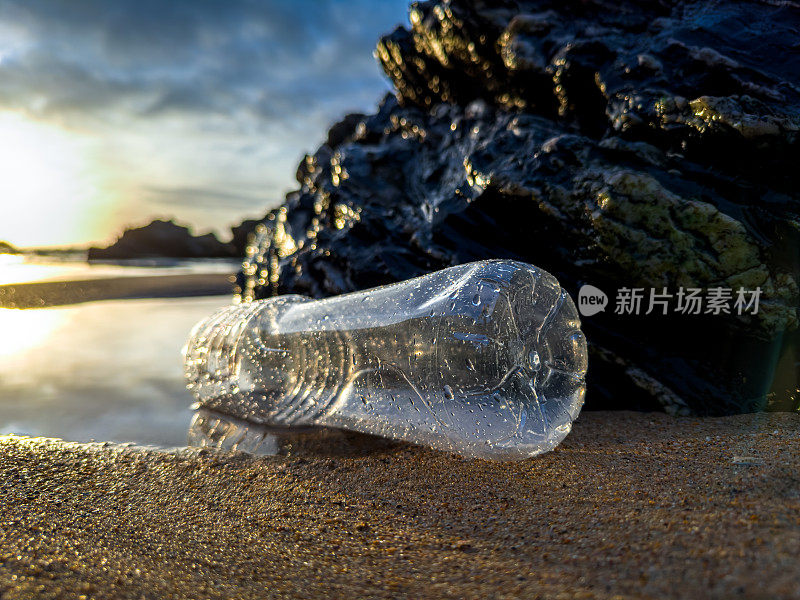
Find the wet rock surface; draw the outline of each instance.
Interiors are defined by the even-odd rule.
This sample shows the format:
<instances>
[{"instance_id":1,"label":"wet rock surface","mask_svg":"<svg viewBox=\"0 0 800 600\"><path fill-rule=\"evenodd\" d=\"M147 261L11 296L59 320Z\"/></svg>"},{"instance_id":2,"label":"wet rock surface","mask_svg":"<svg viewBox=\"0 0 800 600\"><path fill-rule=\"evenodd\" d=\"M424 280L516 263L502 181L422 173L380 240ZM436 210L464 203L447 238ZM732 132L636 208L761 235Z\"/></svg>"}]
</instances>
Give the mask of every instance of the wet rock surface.
<instances>
[{"instance_id":1,"label":"wet rock surface","mask_svg":"<svg viewBox=\"0 0 800 600\"><path fill-rule=\"evenodd\" d=\"M703 3L699 2L451 2L412 4L409 29L401 28L380 40L376 54L396 89L373 115L350 115L332 128L326 144L298 167L299 188L257 228L257 240L248 247L238 291L246 300L283 292L320 297L397 281L459 263L491 257L522 259L555 274L573 297L584 282L599 287L613 298L608 310L583 320L591 348L587 407L662 408L674 413L720 414L769 408L792 409L798 401L798 279L800 272L800 86L800 57L793 32L800 26L800 4L788 2ZM762 289L759 314L647 314L647 293L639 315L614 315L613 296L622 287L676 291L683 288Z\"/></svg>"}]
</instances>

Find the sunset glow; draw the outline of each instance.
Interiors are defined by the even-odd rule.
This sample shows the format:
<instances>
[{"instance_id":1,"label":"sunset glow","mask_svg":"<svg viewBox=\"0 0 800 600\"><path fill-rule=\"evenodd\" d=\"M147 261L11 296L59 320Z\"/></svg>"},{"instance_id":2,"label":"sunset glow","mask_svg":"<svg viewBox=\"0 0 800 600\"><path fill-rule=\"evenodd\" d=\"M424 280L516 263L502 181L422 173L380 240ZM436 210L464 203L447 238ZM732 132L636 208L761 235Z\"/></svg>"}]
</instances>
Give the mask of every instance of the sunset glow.
<instances>
[{"instance_id":1,"label":"sunset glow","mask_svg":"<svg viewBox=\"0 0 800 600\"><path fill-rule=\"evenodd\" d=\"M15 112L2 112L0 116L0 139L4 140L0 148L0 196L4 207L8 207L0 224L0 240L7 240L18 246L47 246L71 244L94 236L103 237L108 233L102 230L109 204L103 202L101 177L92 160L85 141L80 135L33 120Z\"/></svg>"},{"instance_id":2,"label":"sunset glow","mask_svg":"<svg viewBox=\"0 0 800 600\"><path fill-rule=\"evenodd\" d=\"M293 176L304 155L318 146L328 126L350 112L368 112L389 86L372 54L377 33L389 31L406 19L406 0L295 3L291 2L185 2L145 3L123 0L103 4L13 1L0 5L0 205L5 210L0 225L0 240L22 248L83 247L110 244L127 228L145 225L154 219L173 219L201 234L211 230L223 239L230 238L230 227L247 218L259 218L282 202L285 193L297 186Z\"/></svg>"}]
</instances>

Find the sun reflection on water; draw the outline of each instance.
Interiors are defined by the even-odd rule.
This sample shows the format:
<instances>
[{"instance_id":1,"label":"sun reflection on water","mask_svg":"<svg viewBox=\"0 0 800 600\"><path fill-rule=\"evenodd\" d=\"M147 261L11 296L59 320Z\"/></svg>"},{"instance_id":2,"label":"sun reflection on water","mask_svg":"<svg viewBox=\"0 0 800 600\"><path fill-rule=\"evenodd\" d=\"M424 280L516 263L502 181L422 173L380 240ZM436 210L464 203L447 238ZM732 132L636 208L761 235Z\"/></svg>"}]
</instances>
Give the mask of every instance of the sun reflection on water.
<instances>
[{"instance_id":1,"label":"sun reflection on water","mask_svg":"<svg viewBox=\"0 0 800 600\"><path fill-rule=\"evenodd\" d=\"M70 265L49 264L45 264L33 262L27 257L23 255L5 254L0 254L0 285L4 285L37 281L54 278L70 271Z\"/></svg>"},{"instance_id":2,"label":"sun reflection on water","mask_svg":"<svg viewBox=\"0 0 800 600\"><path fill-rule=\"evenodd\" d=\"M0 360L6 361L17 359L21 360L27 352L45 343L64 324L67 317L63 311L48 309L24 310L0 308Z\"/></svg>"},{"instance_id":3,"label":"sun reflection on water","mask_svg":"<svg viewBox=\"0 0 800 600\"><path fill-rule=\"evenodd\" d=\"M202 297L92 302L62 307L22 310L0 308L0 433L53 436L70 440L87 441L92 439L176 446L185 444L187 428L191 419L191 396L185 388L181 349L193 324L215 311L228 298Z\"/></svg>"}]
</instances>

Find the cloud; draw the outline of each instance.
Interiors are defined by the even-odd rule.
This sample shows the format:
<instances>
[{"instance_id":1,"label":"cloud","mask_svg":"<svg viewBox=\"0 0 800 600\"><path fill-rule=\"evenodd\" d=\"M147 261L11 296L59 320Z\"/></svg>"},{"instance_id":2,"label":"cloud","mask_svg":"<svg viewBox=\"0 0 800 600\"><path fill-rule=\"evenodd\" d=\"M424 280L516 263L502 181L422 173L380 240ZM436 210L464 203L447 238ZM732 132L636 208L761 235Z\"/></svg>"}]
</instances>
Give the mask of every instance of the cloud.
<instances>
[{"instance_id":1,"label":"cloud","mask_svg":"<svg viewBox=\"0 0 800 600\"><path fill-rule=\"evenodd\" d=\"M176 112L234 114L250 108L253 115L269 116L259 108L270 101L283 107L282 117L302 114L311 106L347 105L353 95L362 103L361 89L374 88L381 79L371 54L378 36L402 18L406 2L375 2L364 0L319 2L271 0L263 2L246 1L146 0L89 1L83 0L6 0L0 9L0 20L19 33L14 43L0 48L0 101L5 107L58 114L92 110L95 120L105 111L128 111L131 117L151 118Z\"/></svg>"},{"instance_id":2,"label":"cloud","mask_svg":"<svg viewBox=\"0 0 800 600\"><path fill-rule=\"evenodd\" d=\"M27 112L37 117L52 117L58 120L94 116L110 108L117 110L124 109L125 104L144 101L147 90L136 84L119 78L98 76L84 65L64 62L57 57L36 48L29 52L4 58L0 64L0 103L3 107Z\"/></svg>"},{"instance_id":3,"label":"cloud","mask_svg":"<svg viewBox=\"0 0 800 600\"><path fill-rule=\"evenodd\" d=\"M154 202L179 211L190 196L204 203L229 202L231 210L276 204L284 190L292 186L297 161L324 140L327 126L349 111L370 111L389 86L371 54L378 37L406 19L406 0L292 0L22 0L4 0L0 5L0 109L13 110L96 137L107 162L117 160L117 170L125 173L127 187L146 194L148 210ZM222 186L235 190L264 190L253 194L228 193ZM160 193L156 190L190 190L192 194ZM137 201L133 196L128 201L133 211Z\"/></svg>"},{"instance_id":4,"label":"cloud","mask_svg":"<svg viewBox=\"0 0 800 600\"><path fill-rule=\"evenodd\" d=\"M159 202L167 201L170 205L187 206L194 208L202 207L215 208L221 205L236 206L245 210L251 207L262 198L259 194L233 191L226 189L179 187L172 188L149 187L142 190L150 197L150 201Z\"/></svg>"}]
</instances>

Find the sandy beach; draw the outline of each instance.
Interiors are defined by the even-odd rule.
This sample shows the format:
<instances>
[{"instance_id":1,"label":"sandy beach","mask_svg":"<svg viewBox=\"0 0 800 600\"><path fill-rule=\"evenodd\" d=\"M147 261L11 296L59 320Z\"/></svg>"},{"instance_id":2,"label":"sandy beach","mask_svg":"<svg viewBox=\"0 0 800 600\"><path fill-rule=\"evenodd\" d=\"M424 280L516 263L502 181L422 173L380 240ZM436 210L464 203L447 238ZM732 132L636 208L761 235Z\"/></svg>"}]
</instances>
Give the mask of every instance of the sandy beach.
<instances>
[{"instance_id":1,"label":"sandy beach","mask_svg":"<svg viewBox=\"0 0 800 600\"><path fill-rule=\"evenodd\" d=\"M65 281L48 281L0 285L0 308L16 308L20 309L39 308L103 300L132 299L159 297L163 298L230 294L232 289L232 275L219 273L159 276L135 276Z\"/></svg>"},{"instance_id":2,"label":"sandy beach","mask_svg":"<svg viewBox=\"0 0 800 600\"><path fill-rule=\"evenodd\" d=\"M583 413L566 441L552 453L518 463L472 461L416 447L338 433L306 434L284 441L284 455L263 457L201 449L168 452L14 437L0 438L0 594L4 599L37 597L194 598L335 597L574 598L800 598L800 414L758 414L713 419L675 418L660 413Z\"/></svg>"}]
</instances>

